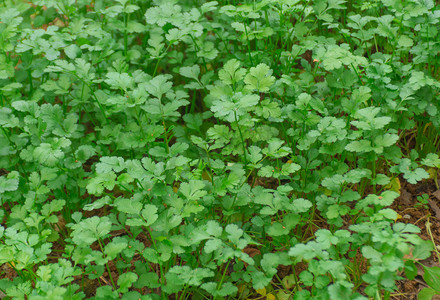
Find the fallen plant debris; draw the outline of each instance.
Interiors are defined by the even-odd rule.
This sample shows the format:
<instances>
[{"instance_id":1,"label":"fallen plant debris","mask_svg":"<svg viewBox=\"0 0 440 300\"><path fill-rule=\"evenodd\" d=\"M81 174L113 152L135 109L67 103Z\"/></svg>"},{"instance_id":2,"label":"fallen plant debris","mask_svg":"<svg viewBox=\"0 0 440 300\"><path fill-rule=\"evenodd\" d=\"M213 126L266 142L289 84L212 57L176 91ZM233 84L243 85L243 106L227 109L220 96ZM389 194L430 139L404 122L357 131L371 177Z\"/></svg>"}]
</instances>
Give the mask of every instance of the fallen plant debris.
<instances>
[{"instance_id":1,"label":"fallen plant debris","mask_svg":"<svg viewBox=\"0 0 440 300\"><path fill-rule=\"evenodd\" d=\"M159 0L4 0L0 5L0 220L0 299L328 299L434 299L440 295L440 196L438 178L440 163L440 63L440 5L431 0L346 1L342 0L255 0L251 1Z\"/></svg>"}]
</instances>

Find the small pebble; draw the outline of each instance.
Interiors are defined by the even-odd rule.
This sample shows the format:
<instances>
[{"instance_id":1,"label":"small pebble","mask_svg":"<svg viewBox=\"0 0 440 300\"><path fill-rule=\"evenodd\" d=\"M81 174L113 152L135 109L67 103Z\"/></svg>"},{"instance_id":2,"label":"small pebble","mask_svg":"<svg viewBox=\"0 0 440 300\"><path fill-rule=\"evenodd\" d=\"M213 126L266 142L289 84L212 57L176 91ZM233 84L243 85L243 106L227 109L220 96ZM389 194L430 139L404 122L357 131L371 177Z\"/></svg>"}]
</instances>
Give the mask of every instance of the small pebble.
<instances>
[{"instance_id":1,"label":"small pebble","mask_svg":"<svg viewBox=\"0 0 440 300\"><path fill-rule=\"evenodd\" d=\"M407 214L402 217L405 219L411 219L411 216Z\"/></svg>"}]
</instances>

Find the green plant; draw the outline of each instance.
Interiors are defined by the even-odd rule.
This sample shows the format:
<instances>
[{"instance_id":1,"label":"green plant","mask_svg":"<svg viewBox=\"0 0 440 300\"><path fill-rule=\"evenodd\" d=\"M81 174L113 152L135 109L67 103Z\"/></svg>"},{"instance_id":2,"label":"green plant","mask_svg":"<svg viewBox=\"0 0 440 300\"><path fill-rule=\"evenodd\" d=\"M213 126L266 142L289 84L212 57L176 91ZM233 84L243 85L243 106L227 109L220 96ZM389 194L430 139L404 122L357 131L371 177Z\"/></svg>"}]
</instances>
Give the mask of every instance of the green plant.
<instances>
[{"instance_id":1,"label":"green plant","mask_svg":"<svg viewBox=\"0 0 440 300\"><path fill-rule=\"evenodd\" d=\"M416 202L415 207L419 208L420 207L425 208L423 209L427 209L429 208L428 203L429 196L428 194L424 194L420 196L417 196L417 204Z\"/></svg>"},{"instance_id":2,"label":"green plant","mask_svg":"<svg viewBox=\"0 0 440 300\"><path fill-rule=\"evenodd\" d=\"M399 177L411 184L437 178L439 166L439 45L439 5L431 1L331 1L277 0L273 1L137 0L36 0L32 1L4 0L0 5L0 217L0 261L3 265L0 289L9 299L244 299L248 297L295 299L388 299L402 276L413 277L416 262L429 256L432 250L418 235L419 227L398 222L398 214L389 207L399 198L398 189L388 189ZM428 269L426 279L435 292L434 273L437 269ZM426 205L426 196L420 197L419 205Z\"/></svg>"}]
</instances>

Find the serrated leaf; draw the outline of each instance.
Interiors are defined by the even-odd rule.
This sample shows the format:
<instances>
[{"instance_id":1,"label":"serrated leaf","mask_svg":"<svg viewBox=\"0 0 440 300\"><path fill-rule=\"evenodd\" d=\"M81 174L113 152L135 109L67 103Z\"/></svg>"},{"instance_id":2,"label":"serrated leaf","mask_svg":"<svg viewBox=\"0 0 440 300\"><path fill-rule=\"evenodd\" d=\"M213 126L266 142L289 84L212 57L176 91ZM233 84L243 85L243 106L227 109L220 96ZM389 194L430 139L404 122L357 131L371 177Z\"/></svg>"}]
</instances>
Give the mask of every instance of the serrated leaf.
<instances>
[{"instance_id":1,"label":"serrated leaf","mask_svg":"<svg viewBox=\"0 0 440 300\"><path fill-rule=\"evenodd\" d=\"M89 182L87 185L87 191L91 194L96 195L100 195L103 193L104 189L112 190L114 188L116 181L116 175L112 172L108 173L102 174L97 174L97 176L89 180Z\"/></svg>"},{"instance_id":2,"label":"serrated leaf","mask_svg":"<svg viewBox=\"0 0 440 300\"><path fill-rule=\"evenodd\" d=\"M111 223L109 217L103 217L101 218L97 216L93 216L93 217L85 219L76 224L72 226L73 231L72 232L72 241L76 244L82 246L88 246L97 240L105 237L110 231L111 227Z\"/></svg>"},{"instance_id":3,"label":"serrated leaf","mask_svg":"<svg viewBox=\"0 0 440 300\"><path fill-rule=\"evenodd\" d=\"M412 47L414 43L413 40L406 35L401 35L398 41L398 45L401 47L403 47L407 48Z\"/></svg>"},{"instance_id":4,"label":"serrated leaf","mask_svg":"<svg viewBox=\"0 0 440 300\"><path fill-rule=\"evenodd\" d=\"M230 59L219 72L218 75L221 81L222 81L226 84L234 84L239 81L243 79L244 75L246 74L246 70L244 68L240 68L240 63L239 61L235 59Z\"/></svg>"},{"instance_id":5,"label":"serrated leaf","mask_svg":"<svg viewBox=\"0 0 440 300\"><path fill-rule=\"evenodd\" d=\"M143 218L146 222L145 226L149 226L153 224L158 218L158 216L157 211L158 211L157 207L151 204L147 204L141 212L141 214Z\"/></svg>"},{"instance_id":6,"label":"serrated leaf","mask_svg":"<svg viewBox=\"0 0 440 300\"><path fill-rule=\"evenodd\" d=\"M114 205L117 209L118 211L123 212L129 214L139 214L141 211L143 206L140 202L133 200L125 198L119 198L115 200Z\"/></svg>"},{"instance_id":7,"label":"serrated leaf","mask_svg":"<svg viewBox=\"0 0 440 300\"><path fill-rule=\"evenodd\" d=\"M171 88L172 87L172 83L168 81L170 79L169 75L158 75L145 84L145 88L148 93L159 99L161 99L164 94L168 92Z\"/></svg>"},{"instance_id":8,"label":"serrated leaf","mask_svg":"<svg viewBox=\"0 0 440 300\"><path fill-rule=\"evenodd\" d=\"M126 272L128 273L124 273L119 276L117 283L119 287L118 290L118 292L122 293L126 293L128 290L138 278L138 277L135 273L131 272Z\"/></svg>"},{"instance_id":9,"label":"serrated leaf","mask_svg":"<svg viewBox=\"0 0 440 300\"><path fill-rule=\"evenodd\" d=\"M19 181L19 173L16 171L12 171L6 176L1 176L0 179L0 194L5 192L8 191L14 191L18 189Z\"/></svg>"},{"instance_id":10,"label":"serrated leaf","mask_svg":"<svg viewBox=\"0 0 440 300\"><path fill-rule=\"evenodd\" d=\"M104 251L104 252L108 257L111 260L115 259L117 255L121 253L124 249L126 249L128 245L126 242L122 241L112 241L105 246Z\"/></svg>"},{"instance_id":11,"label":"serrated leaf","mask_svg":"<svg viewBox=\"0 0 440 300\"><path fill-rule=\"evenodd\" d=\"M216 239L211 239L206 242L205 245L204 250L206 253L210 253L218 249L220 249L221 245L222 245L222 241L219 239L218 239L214 238Z\"/></svg>"},{"instance_id":12,"label":"serrated leaf","mask_svg":"<svg viewBox=\"0 0 440 300\"><path fill-rule=\"evenodd\" d=\"M271 76L273 71L264 63L261 63L255 67L252 67L249 72L246 76L244 80L246 87L250 90L256 90L259 92L268 92L271 87L275 81L275 77Z\"/></svg>"},{"instance_id":13,"label":"serrated leaf","mask_svg":"<svg viewBox=\"0 0 440 300\"><path fill-rule=\"evenodd\" d=\"M372 151L373 149L371 146L371 142L367 140L361 140L359 141L353 141L346 145L345 149L348 151L352 152L356 152L360 153Z\"/></svg>"},{"instance_id":14,"label":"serrated leaf","mask_svg":"<svg viewBox=\"0 0 440 300\"><path fill-rule=\"evenodd\" d=\"M64 158L64 152L59 148L55 145L53 145L46 143L41 143L39 146L34 149L33 154L34 158L40 162L40 163L50 167L56 166L56 165L60 160Z\"/></svg>"},{"instance_id":15,"label":"serrated leaf","mask_svg":"<svg viewBox=\"0 0 440 300\"><path fill-rule=\"evenodd\" d=\"M112 171L116 172L120 172L124 169L125 169L124 159L121 157L111 157L105 156L100 158L100 162L96 164L96 172L100 174L108 173Z\"/></svg>"},{"instance_id":16,"label":"serrated leaf","mask_svg":"<svg viewBox=\"0 0 440 300\"><path fill-rule=\"evenodd\" d=\"M183 76L189 78L194 79L198 81L198 79L200 72L200 68L198 65L194 65L190 67L181 67L179 73Z\"/></svg>"},{"instance_id":17,"label":"serrated leaf","mask_svg":"<svg viewBox=\"0 0 440 300\"><path fill-rule=\"evenodd\" d=\"M422 159L422 164L426 166L440 168L440 159L438 155L434 153L431 153L427 154L426 158Z\"/></svg>"}]
</instances>

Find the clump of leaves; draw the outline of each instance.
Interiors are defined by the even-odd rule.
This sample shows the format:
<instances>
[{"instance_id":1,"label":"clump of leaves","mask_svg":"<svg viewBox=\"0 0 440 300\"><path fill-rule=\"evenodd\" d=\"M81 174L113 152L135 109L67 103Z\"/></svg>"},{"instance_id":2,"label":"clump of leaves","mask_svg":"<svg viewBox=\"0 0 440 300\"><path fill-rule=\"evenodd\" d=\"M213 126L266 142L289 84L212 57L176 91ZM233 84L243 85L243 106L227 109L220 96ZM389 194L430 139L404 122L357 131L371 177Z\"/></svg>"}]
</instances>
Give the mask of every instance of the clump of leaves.
<instances>
[{"instance_id":1,"label":"clump of leaves","mask_svg":"<svg viewBox=\"0 0 440 300\"><path fill-rule=\"evenodd\" d=\"M8 298L51 299L206 299L262 297L288 299L344 299L389 298L402 274L413 279L420 259L428 258L432 249L418 236L418 227L398 222L399 214L389 207L400 197L395 183L399 176L411 184L437 178L439 164L439 74L439 6L432 1L383 1L379 3L334 1L253 1L237 4L232 1L51 0L29 1L5 0L0 8L0 199L1 205L0 260L3 265L0 289ZM431 288L421 291L427 297L438 292L434 268L425 269L425 280ZM287 266L291 272L281 279L280 266Z\"/></svg>"}]
</instances>

